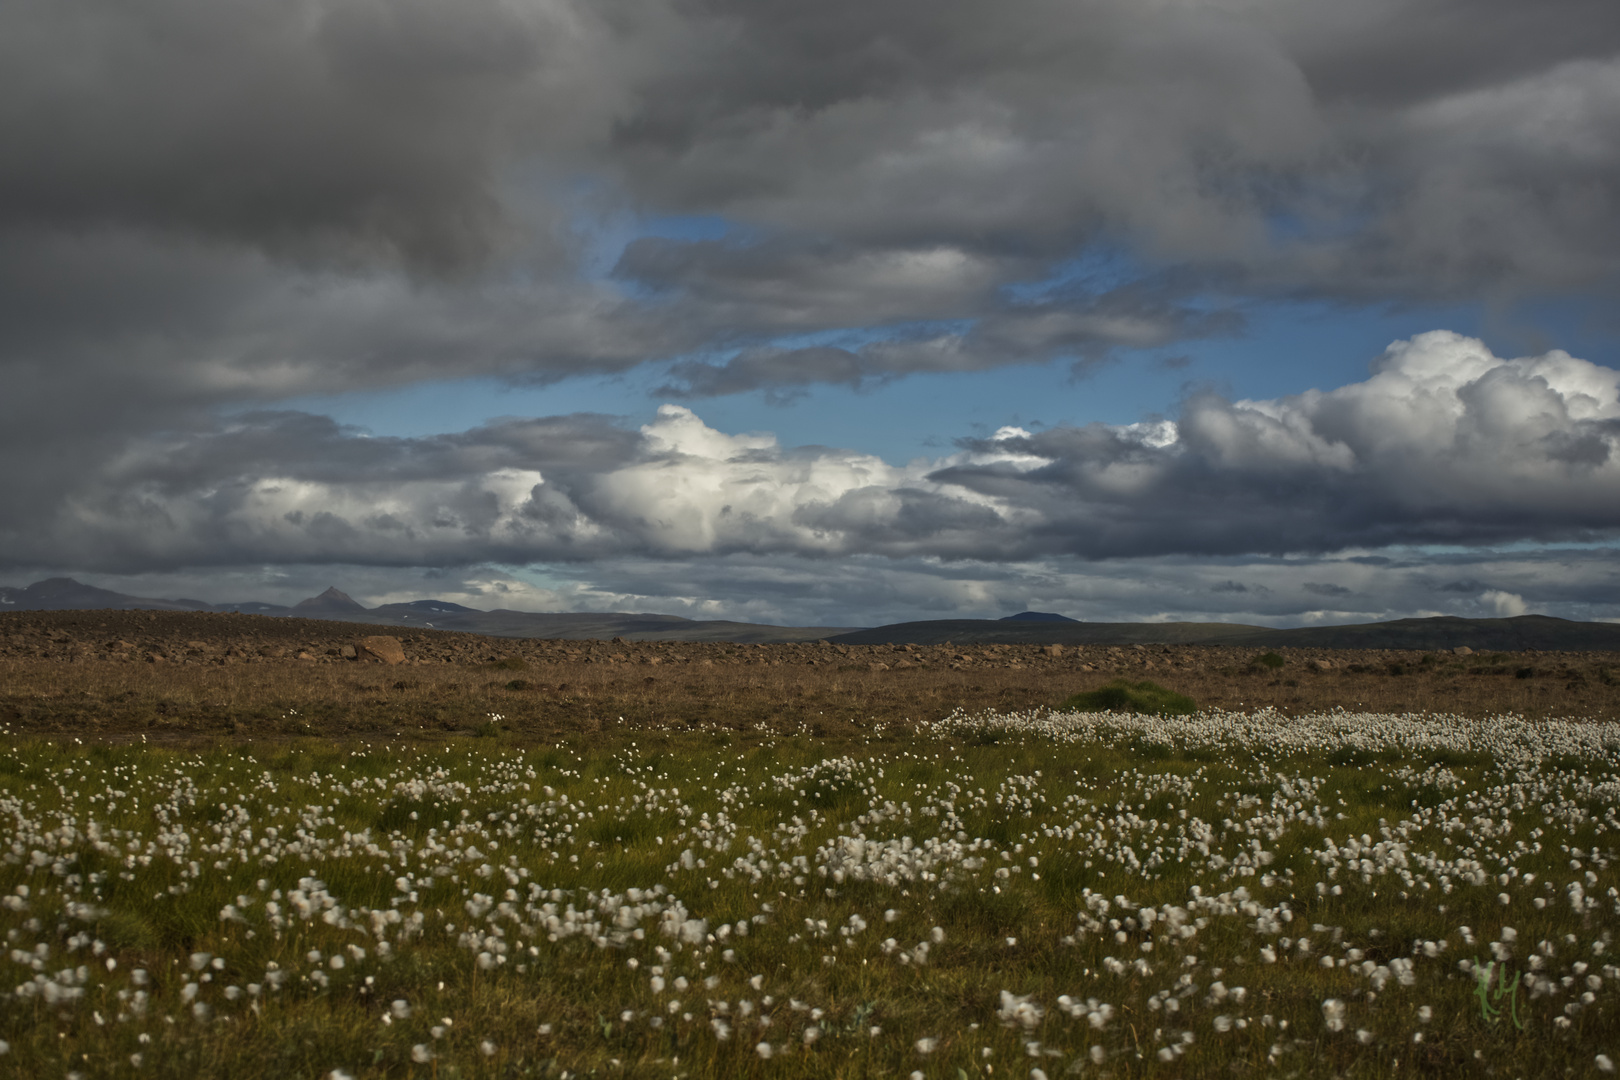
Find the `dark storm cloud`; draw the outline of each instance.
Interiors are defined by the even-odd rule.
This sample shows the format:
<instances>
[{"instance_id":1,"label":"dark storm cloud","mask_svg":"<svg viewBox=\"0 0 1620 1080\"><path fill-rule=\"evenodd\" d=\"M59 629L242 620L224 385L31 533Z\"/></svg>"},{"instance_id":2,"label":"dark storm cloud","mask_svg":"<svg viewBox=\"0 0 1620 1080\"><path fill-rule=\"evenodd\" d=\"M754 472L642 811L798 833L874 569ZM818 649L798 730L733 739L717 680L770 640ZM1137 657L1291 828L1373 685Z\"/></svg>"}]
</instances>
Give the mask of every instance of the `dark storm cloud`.
<instances>
[{"instance_id":1,"label":"dark storm cloud","mask_svg":"<svg viewBox=\"0 0 1620 1080\"><path fill-rule=\"evenodd\" d=\"M758 390L773 394L1058 359L1085 364L1118 350L1239 332L1247 303L1300 295L1369 304L1612 291L1620 248L1620 7L1597 0L1315 4L1299 0L1170 6L1099 0L574 3L570 0L13 0L0 14L0 548L13 567L67 559L105 570L280 560L397 565L728 554L990 559L1268 551L1606 535L1613 527L1616 418L1602 378L1558 360L1518 366L1428 348L1443 372L1271 403L1191 400L1172 429L1066 428L984 442L919 473L846 452L790 452L711 431L678 409L636 434L592 418L503 424L437 440L366 440L303 417L223 415L293 397L476 374L542 381L671 362L669 392L690 397ZM724 220L727 239L635 238L637 221L677 215Z\"/></svg>"},{"instance_id":2,"label":"dark storm cloud","mask_svg":"<svg viewBox=\"0 0 1620 1080\"><path fill-rule=\"evenodd\" d=\"M543 378L726 347L765 347L770 334L987 320L955 362L978 366L1205 335L1212 287L1230 299L1295 292L1375 301L1596 286L1615 274L1620 11L1598 0L1513 4L1410 3L1151 6L1117 0L912 3L572 3L567 0L296 0L95 0L75 5L19 0L0 14L0 273L13 280L44 270L21 321L6 321L0 359L58 364L116 352L136 371L157 366L143 397L162 398L179 380L212 400L480 372ZM742 227L735 245L642 239L623 253L621 275L670 292L644 305L580 291L580 224L622 211L716 215ZM1114 283L1051 293L1039 318L1006 303L1005 287L1026 286L1097 244L1182 273L1168 295L1136 295ZM850 351L864 378L932 369L909 349ZM744 368L687 384L693 394L774 383ZM282 373L282 382L242 375L247 356ZM313 300L333 288L351 295L340 309Z\"/></svg>"},{"instance_id":3,"label":"dark storm cloud","mask_svg":"<svg viewBox=\"0 0 1620 1080\"><path fill-rule=\"evenodd\" d=\"M863 298L872 317L860 343L799 347L749 346L722 362L687 359L670 365L671 382L657 388L661 396L697 398L759 390L778 395L815 385L846 385L857 389L914 374L978 371L1036 360L1068 359L1080 370L1101 360L1117 346L1145 347L1239 332L1245 321L1237 310L1207 310L1183 302L1168 275L1095 292L1069 285L1033 302L1007 296L990 275L962 266L963 258L947 251L895 258L862 274L819 266L796 279L764 280L747 272L751 252L741 252L726 276L747 284L739 287L777 295L756 305L756 315L775 307L784 329L796 329L792 320L823 307L812 302L818 277ZM896 293L921 291L918 286L943 277L977 278L978 295L959 289L954 319L899 326L880 324L902 310L892 302ZM712 285L714 259L702 258L710 266L692 267L674 258L650 275L644 263L634 268L638 280L683 294Z\"/></svg>"},{"instance_id":4,"label":"dark storm cloud","mask_svg":"<svg viewBox=\"0 0 1620 1080\"><path fill-rule=\"evenodd\" d=\"M67 7L44 0L17 0L0 17L0 116L9 149L0 168L0 225L80 229L109 226L227 240L294 254L364 260L389 255L438 266L476 258L495 242L502 216L498 172L525 137L564 136L584 102L563 103L554 96L579 58L566 10L485 0L441 4L432 0L262 3L255 0L96 0Z\"/></svg>"}]
</instances>

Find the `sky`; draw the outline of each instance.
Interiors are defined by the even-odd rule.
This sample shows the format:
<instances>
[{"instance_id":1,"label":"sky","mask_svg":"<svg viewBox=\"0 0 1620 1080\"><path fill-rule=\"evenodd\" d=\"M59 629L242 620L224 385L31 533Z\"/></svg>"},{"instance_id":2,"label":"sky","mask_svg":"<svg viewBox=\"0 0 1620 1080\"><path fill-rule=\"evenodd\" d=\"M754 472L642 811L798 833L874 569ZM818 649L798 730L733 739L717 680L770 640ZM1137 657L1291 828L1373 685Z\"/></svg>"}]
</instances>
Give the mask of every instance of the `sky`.
<instances>
[{"instance_id":1,"label":"sky","mask_svg":"<svg viewBox=\"0 0 1620 1080\"><path fill-rule=\"evenodd\" d=\"M434 597L486 608L641 611L825 627L1048 610L1091 621L1220 620L1290 626L1430 615L1620 618L1620 6L1609 0L1375 0L1339 6L1292 0L830 0L817 4L748 0L11 0L0 17L0 585L64 575L136 595L292 602L335 585L368 604Z\"/></svg>"}]
</instances>

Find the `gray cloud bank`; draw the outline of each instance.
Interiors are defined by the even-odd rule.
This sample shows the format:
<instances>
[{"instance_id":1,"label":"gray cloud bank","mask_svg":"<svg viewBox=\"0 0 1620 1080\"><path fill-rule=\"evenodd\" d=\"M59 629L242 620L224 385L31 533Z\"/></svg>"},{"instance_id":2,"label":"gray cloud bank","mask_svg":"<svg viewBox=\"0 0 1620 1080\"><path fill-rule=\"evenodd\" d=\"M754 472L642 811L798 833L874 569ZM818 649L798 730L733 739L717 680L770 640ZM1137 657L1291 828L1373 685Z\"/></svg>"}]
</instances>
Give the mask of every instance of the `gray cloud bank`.
<instances>
[{"instance_id":1,"label":"gray cloud bank","mask_svg":"<svg viewBox=\"0 0 1620 1080\"><path fill-rule=\"evenodd\" d=\"M677 369L670 389L698 395L1072 358L1232 331L1247 299L1303 295L1363 303L1613 289L1617 267L1620 94L1620 10L1607 1L1385 0L1329 8L1300 0L1183 4L867 0L818 4L675 0L288 0L14 0L0 14L0 360L49 404L53 391L171 411L179 404L279 397L473 373L548 379L712 352ZM592 276L593 233L631 214L721 217L739 230L725 240L642 237L622 248L613 277ZM892 329L896 339L831 356L773 348L777 334ZM1065 273L1069 260L1101 249L1138 260L1130 281Z\"/></svg>"},{"instance_id":2,"label":"gray cloud bank","mask_svg":"<svg viewBox=\"0 0 1620 1080\"><path fill-rule=\"evenodd\" d=\"M1026 431L1009 427L941 459L894 465L867 454L821 447L782 448L771 435L720 433L684 406L666 405L639 431L590 415L510 420L462 433L423 438L373 438L305 413L257 413L205 431L142 437L61 496L47 514L9 515L0 526L0 547L11 566L68 565L114 573L185 566L302 563L426 566L595 562L609 558L684 558L740 555L818 560L850 556L995 562L1077 557L1285 555L1400 546L1603 540L1620 528L1620 373L1558 352L1516 360L1496 357L1479 341L1439 330L1392 346L1365 382L1265 402L1195 396L1174 421Z\"/></svg>"},{"instance_id":3,"label":"gray cloud bank","mask_svg":"<svg viewBox=\"0 0 1620 1080\"><path fill-rule=\"evenodd\" d=\"M1006 433L914 466L717 432L674 407L639 432L588 415L513 421L431 439L366 439L310 416L261 411L285 398L473 375L544 381L665 365L670 400L749 391L777 394L1022 363L1091 362L1119 347L1155 347L1240 331L1248 304L1290 297L1365 304L1613 294L1620 236L1620 10L1609 0L1384 0L1333 6L1290 0L1187 2L621 0L11 0L0 7L0 564L129 574L171 568L340 563L384 567L702 559L1052 560L1345 551L1348 547L1608 537L1616 525L1614 373L1555 354L1504 362L1453 338L1424 338L1396 350L1368 383L1268 403L1191 399L1173 424ZM677 227L685 217L726 223L723 237Z\"/></svg>"}]
</instances>

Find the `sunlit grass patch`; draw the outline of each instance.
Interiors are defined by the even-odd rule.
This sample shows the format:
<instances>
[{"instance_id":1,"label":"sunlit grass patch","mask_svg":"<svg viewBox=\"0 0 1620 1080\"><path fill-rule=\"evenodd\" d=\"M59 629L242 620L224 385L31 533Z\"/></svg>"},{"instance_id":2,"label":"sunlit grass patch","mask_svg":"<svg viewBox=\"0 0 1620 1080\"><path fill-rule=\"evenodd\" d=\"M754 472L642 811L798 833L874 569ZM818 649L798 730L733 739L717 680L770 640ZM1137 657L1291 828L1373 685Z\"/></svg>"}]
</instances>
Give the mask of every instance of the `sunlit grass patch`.
<instances>
[{"instance_id":1,"label":"sunlit grass patch","mask_svg":"<svg viewBox=\"0 0 1620 1080\"><path fill-rule=\"evenodd\" d=\"M143 748L14 743L0 752L0 1034L3 1066L22 1075L284 1076L884 1076L966 1077L1406 1074L1591 1075L1617 1053L1614 936L1620 917L1613 843L1620 792L1620 727L1420 715L1045 713L955 716L902 738L633 733L525 750L480 737L433 748L325 744L181 753Z\"/></svg>"}]
</instances>

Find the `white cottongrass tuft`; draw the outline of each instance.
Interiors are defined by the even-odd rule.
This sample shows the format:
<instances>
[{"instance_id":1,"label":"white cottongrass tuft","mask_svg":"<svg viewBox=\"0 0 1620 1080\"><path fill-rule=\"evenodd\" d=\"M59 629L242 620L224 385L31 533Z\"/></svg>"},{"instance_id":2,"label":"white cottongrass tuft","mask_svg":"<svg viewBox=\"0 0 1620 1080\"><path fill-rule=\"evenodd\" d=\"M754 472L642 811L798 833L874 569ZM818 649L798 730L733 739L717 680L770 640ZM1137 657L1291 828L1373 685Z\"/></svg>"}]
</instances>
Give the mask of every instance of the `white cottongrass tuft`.
<instances>
[{"instance_id":1,"label":"white cottongrass tuft","mask_svg":"<svg viewBox=\"0 0 1620 1080\"><path fill-rule=\"evenodd\" d=\"M1039 1025L1044 1015L1044 1009L1032 1003L1029 995L1017 996L1003 989L1000 993L998 1015L1003 1025L1007 1027L1021 1026L1027 1031L1032 1030Z\"/></svg>"}]
</instances>

